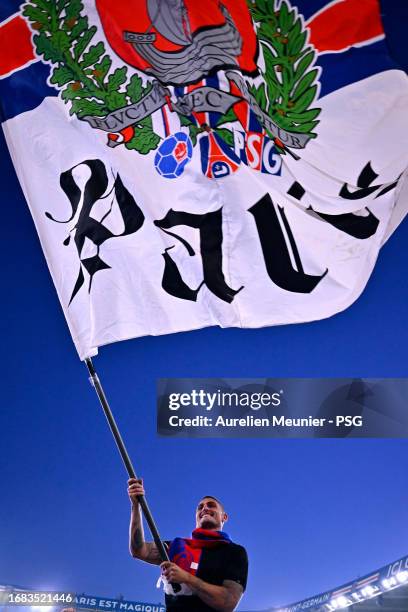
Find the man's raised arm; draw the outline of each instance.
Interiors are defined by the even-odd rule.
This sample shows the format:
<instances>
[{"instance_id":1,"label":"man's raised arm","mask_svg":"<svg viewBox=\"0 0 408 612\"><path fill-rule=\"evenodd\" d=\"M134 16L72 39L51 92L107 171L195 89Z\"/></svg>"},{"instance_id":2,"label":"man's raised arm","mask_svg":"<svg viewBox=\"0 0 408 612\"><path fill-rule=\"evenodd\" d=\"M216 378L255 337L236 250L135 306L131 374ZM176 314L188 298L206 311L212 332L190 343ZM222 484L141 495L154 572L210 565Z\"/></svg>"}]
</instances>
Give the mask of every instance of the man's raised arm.
<instances>
[{"instance_id":1,"label":"man's raised arm","mask_svg":"<svg viewBox=\"0 0 408 612\"><path fill-rule=\"evenodd\" d=\"M154 542L145 542L141 508L137 498L140 495L145 495L142 479L128 479L128 493L131 503L131 514L129 530L129 547L130 553L133 557L158 566L162 561L158 550Z\"/></svg>"}]
</instances>

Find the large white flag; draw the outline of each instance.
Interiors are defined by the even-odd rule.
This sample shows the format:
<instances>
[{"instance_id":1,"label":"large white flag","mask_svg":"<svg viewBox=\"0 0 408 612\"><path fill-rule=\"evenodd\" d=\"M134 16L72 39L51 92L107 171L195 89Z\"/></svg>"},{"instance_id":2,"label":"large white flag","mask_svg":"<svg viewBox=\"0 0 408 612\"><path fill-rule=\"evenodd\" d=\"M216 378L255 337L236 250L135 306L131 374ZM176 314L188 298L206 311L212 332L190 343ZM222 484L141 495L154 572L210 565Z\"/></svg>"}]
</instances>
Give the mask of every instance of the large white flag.
<instances>
[{"instance_id":1,"label":"large white flag","mask_svg":"<svg viewBox=\"0 0 408 612\"><path fill-rule=\"evenodd\" d=\"M3 59L0 86L4 131L13 161L31 211L71 333L81 358L95 355L99 346L128 338L194 329L211 325L253 327L304 322L331 316L349 306L361 293L371 273L381 246L408 211L408 189L404 174L408 165L408 77L388 56L377 0L320 1L321 11L311 14L306 0L259 0L246 4L244 0L137 0L29 0L0 24Z\"/></svg>"}]
</instances>

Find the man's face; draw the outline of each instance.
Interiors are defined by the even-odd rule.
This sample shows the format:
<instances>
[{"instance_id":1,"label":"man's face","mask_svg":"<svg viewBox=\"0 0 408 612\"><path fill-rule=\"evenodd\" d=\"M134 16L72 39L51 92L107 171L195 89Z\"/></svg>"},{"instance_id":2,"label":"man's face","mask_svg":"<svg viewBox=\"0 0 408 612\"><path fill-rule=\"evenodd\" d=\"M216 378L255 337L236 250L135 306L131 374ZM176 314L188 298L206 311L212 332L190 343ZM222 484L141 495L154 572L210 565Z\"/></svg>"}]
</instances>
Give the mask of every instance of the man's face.
<instances>
[{"instance_id":1,"label":"man's face","mask_svg":"<svg viewBox=\"0 0 408 612\"><path fill-rule=\"evenodd\" d=\"M212 530L222 530L223 525L228 518L221 505L214 499L210 497L204 497L199 503L196 510L196 528L200 528Z\"/></svg>"}]
</instances>

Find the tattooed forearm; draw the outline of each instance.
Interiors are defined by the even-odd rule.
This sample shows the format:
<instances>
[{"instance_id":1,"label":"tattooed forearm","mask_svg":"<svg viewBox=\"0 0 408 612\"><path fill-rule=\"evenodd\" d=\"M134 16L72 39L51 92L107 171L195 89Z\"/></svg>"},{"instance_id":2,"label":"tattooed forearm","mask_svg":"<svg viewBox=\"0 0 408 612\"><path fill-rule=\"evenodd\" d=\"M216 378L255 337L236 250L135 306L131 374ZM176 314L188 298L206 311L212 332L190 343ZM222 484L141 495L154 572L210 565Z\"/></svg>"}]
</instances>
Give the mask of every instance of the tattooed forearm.
<instances>
[{"instance_id":1,"label":"tattooed forearm","mask_svg":"<svg viewBox=\"0 0 408 612\"><path fill-rule=\"evenodd\" d=\"M142 547L145 542L144 539L143 527L136 527L131 535L131 545L133 549L136 549Z\"/></svg>"},{"instance_id":2,"label":"tattooed forearm","mask_svg":"<svg viewBox=\"0 0 408 612\"><path fill-rule=\"evenodd\" d=\"M151 543L147 542L149 543L145 543L146 549L146 556L144 557L144 561L145 561L152 564L159 565L162 561L162 559L158 550L155 544Z\"/></svg>"},{"instance_id":3,"label":"tattooed forearm","mask_svg":"<svg viewBox=\"0 0 408 612\"><path fill-rule=\"evenodd\" d=\"M153 564L160 564L161 558L158 550L155 544L151 542L145 542L141 511L139 507L132 506L129 534L129 547L131 555L134 557Z\"/></svg>"},{"instance_id":4,"label":"tattooed forearm","mask_svg":"<svg viewBox=\"0 0 408 612\"><path fill-rule=\"evenodd\" d=\"M139 506L132 506L131 515L130 525L129 530L129 546L132 556L138 556L145 544L144 532L142 520L141 510Z\"/></svg>"},{"instance_id":5,"label":"tattooed forearm","mask_svg":"<svg viewBox=\"0 0 408 612\"><path fill-rule=\"evenodd\" d=\"M130 550L132 554L137 549L142 547L145 542L144 539L144 533L142 521L141 511L139 506L132 506L129 533L129 538Z\"/></svg>"}]
</instances>

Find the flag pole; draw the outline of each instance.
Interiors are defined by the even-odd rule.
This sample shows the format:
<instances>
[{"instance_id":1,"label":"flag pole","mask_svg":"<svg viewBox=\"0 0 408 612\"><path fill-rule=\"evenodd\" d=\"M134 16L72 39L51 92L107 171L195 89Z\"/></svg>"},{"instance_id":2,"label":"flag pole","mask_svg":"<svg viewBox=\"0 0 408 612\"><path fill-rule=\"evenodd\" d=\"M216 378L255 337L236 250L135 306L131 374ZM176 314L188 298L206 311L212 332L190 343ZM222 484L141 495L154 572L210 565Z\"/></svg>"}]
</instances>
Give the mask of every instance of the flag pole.
<instances>
[{"instance_id":1,"label":"flag pole","mask_svg":"<svg viewBox=\"0 0 408 612\"><path fill-rule=\"evenodd\" d=\"M137 478L134 468L118 428L99 379L92 362L91 358L86 358L85 361L90 377L90 381L96 392L122 459L130 478ZM151 532L155 544L159 552L162 561L168 561L170 560L166 549L161 539L156 525L144 495L138 495L138 500L144 516Z\"/></svg>"}]
</instances>

